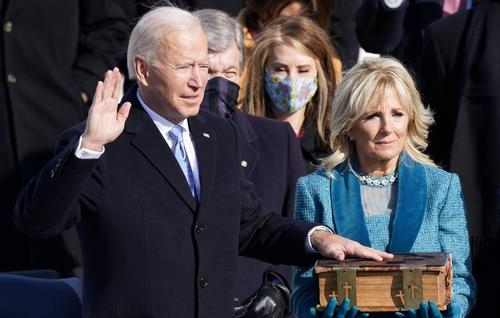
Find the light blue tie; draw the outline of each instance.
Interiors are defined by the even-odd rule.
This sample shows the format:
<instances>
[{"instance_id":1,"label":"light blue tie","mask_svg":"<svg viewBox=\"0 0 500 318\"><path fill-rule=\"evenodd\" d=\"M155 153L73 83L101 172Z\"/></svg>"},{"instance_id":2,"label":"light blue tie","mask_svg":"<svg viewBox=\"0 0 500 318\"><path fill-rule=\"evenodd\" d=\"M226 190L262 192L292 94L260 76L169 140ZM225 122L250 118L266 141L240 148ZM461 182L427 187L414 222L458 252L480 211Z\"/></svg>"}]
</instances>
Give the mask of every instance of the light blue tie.
<instances>
[{"instance_id":1,"label":"light blue tie","mask_svg":"<svg viewBox=\"0 0 500 318\"><path fill-rule=\"evenodd\" d=\"M196 189L194 176L186 151L183 139L183 133L184 129L182 126L176 125L169 131L169 135L173 142L172 146L172 150L185 176L189 186L194 198L198 203L198 197Z\"/></svg>"}]
</instances>

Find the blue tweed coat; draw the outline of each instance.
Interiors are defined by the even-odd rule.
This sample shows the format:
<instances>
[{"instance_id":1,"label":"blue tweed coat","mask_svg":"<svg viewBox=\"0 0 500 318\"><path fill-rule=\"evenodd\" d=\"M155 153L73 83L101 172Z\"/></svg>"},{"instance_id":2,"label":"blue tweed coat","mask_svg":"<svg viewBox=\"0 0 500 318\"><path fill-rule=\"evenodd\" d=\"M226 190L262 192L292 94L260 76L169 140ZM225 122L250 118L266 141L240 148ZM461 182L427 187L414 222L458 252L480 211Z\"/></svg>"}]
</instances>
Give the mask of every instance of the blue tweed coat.
<instances>
[{"instance_id":1,"label":"blue tweed coat","mask_svg":"<svg viewBox=\"0 0 500 318\"><path fill-rule=\"evenodd\" d=\"M434 166L417 163L404 154L398 168L399 174L397 185L398 193L395 211L392 216L375 216L365 217L362 209L359 182L355 175L348 169L346 164L337 166L333 171L334 179L329 177L324 168L299 179L297 185L295 218L325 224L338 234L357 241L364 245L394 253L417 252L446 252L452 254L453 266L453 295L452 302L461 309L461 317L465 317L472 307L475 299L475 282L472 276L467 224L459 177ZM309 309L317 304L318 296L318 285L313 268L294 268L292 307L298 317L310 317Z\"/></svg>"}]
</instances>

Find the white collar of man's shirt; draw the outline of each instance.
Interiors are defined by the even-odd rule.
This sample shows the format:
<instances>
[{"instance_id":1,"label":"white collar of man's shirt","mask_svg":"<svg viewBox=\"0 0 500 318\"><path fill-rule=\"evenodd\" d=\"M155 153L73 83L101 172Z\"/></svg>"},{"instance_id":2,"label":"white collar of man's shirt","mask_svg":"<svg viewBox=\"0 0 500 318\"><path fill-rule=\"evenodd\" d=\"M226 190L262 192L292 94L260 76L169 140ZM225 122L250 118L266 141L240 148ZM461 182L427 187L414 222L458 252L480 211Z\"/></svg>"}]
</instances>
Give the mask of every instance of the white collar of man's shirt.
<instances>
[{"instance_id":1,"label":"white collar of man's shirt","mask_svg":"<svg viewBox=\"0 0 500 318\"><path fill-rule=\"evenodd\" d=\"M187 119L185 119L177 124L184 128L183 136L186 153L193 173L197 194L201 195L199 175L199 170L196 153L194 148L194 144L192 140ZM166 119L148 107L141 97L138 89L136 95L139 102L156 125L162 136L170 148L172 148L172 144L173 142L168 133L176 125Z\"/></svg>"},{"instance_id":2,"label":"white collar of man's shirt","mask_svg":"<svg viewBox=\"0 0 500 318\"><path fill-rule=\"evenodd\" d=\"M163 117L150 108L146 104L141 97L137 89L136 95L140 104L145 110L158 128L162 136L168 136L169 131L176 125ZM177 124L184 128L186 132L189 132L189 126L186 118Z\"/></svg>"}]
</instances>

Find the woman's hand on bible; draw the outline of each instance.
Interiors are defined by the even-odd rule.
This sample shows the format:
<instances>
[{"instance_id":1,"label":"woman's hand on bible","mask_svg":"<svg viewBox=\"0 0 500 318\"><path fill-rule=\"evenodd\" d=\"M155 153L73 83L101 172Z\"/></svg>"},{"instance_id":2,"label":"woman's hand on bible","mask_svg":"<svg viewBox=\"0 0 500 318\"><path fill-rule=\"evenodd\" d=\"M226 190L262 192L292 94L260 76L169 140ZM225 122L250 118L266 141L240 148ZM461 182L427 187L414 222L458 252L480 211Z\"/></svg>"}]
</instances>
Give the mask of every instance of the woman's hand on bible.
<instances>
[{"instance_id":1,"label":"woman's hand on bible","mask_svg":"<svg viewBox=\"0 0 500 318\"><path fill-rule=\"evenodd\" d=\"M335 297L330 297L324 312L318 312L314 306L310 310L311 316L315 317L328 318L363 318L368 317L369 313L362 313L356 308L358 307L353 307L349 309L350 304L350 300L346 297L340 306L337 306L337 301Z\"/></svg>"}]
</instances>

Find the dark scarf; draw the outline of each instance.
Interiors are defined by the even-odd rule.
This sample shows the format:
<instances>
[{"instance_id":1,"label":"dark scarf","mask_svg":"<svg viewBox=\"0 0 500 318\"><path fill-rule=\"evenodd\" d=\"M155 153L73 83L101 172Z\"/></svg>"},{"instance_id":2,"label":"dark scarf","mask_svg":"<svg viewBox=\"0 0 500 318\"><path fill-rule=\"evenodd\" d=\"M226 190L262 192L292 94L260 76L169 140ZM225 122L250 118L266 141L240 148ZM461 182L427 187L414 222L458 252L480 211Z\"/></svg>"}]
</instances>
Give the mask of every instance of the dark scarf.
<instances>
[{"instance_id":1,"label":"dark scarf","mask_svg":"<svg viewBox=\"0 0 500 318\"><path fill-rule=\"evenodd\" d=\"M209 80L205 89L205 93L204 98L201 104L201 108L222 116L220 117L232 118L233 113L236 111L236 104L240 88L237 84L222 77L216 77L210 80Z\"/></svg>"}]
</instances>

